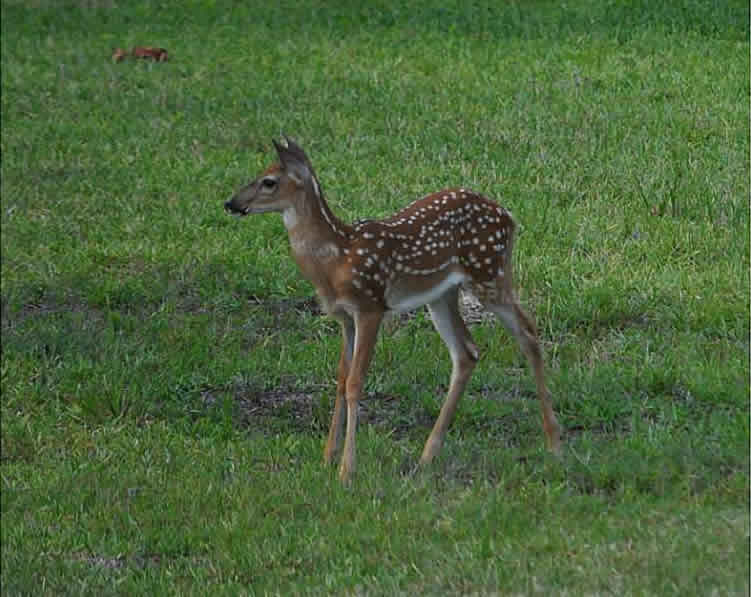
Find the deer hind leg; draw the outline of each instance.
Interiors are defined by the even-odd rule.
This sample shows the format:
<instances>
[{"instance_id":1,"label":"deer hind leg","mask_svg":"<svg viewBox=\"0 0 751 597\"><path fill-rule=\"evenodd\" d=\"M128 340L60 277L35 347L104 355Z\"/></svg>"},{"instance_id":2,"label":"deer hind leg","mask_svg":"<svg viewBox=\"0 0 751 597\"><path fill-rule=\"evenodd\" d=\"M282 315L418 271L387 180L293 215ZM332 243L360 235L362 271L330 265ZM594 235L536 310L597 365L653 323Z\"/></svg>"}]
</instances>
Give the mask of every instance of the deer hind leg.
<instances>
[{"instance_id":1,"label":"deer hind leg","mask_svg":"<svg viewBox=\"0 0 751 597\"><path fill-rule=\"evenodd\" d=\"M347 419L344 449L340 465L339 474L341 480L345 485L349 483L356 469L355 440L357 421L358 404L364 383L366 373L377 337L378 329L383 316L383 311L358 312L355 317L355 331L353 355L347 376L345 390L347 409Z\"/></svg>"},{"instance_id":2,"label":"deer hind leg","mask_svg":"<svg viewBox=\"0 0 751 597\"><path fill-rule=\"evenodd\" d=\"M338 368L336 398L327 441L324 451L324 462L329 465L333 462L340 449L342 432L344 425L344 411L347 377L349 373L353 355L355 336L354 320L346 314L339 319L342 329L342 346Z\"/></svg>"},{"instance_id":3,"label":"deer hind leg","mask_svg":"<svg viewBox=\"0 0 751 597\"><path fill-rule=\"evenodd\" d=\"M486 307L494 313L502 322L507 330L516 338L533 369L542 413L542 422L548 448L554 453L559 453L561 430L554 413L544 378L544 368L541 349L538 341L536 327L533 321L522 309L512 291L508 290L494 295L492 300L484 300ZM497 300L499 295L507 299L502 301ZM500 286L504 281L498 281Z\"/></svg>"},{"instance_id":4,"label":"deer hind leg","mask_svg":"<svg viewBox=\"0 0 751 597\"><path fill-rule=\"evenodd\" d=\"M452 362L452 371L448 393L422 453L420 464L425 465L431 462L438 453L443 443L446 432L452 421L460 398L472 373L479 356L477 348L460 314L458 306L458 289L454 288L435 301L427 305L435 327L449 351Z\"/></svg>"}]
</instances>

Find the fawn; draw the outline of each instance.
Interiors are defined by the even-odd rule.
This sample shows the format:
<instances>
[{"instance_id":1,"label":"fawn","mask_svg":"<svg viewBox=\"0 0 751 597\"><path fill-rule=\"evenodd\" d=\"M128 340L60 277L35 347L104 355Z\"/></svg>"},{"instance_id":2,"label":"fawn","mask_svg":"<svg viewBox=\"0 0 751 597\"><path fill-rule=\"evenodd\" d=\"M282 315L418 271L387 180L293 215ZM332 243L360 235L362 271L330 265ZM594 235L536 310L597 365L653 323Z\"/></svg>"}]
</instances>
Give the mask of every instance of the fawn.
<instances>
[{"instance_id":1,"label":"fawn","mask_svg":"<svg viewBox=\"0 0 751 597\"><path fill-rule=\"evenodd\" d=\"M453 364L448 395L424 447L419 464L430 463L440 449L462 393L480 356L458 308L459 287L474 294L504 325L517 340L532 365L548 448L556 454L560 448L560 430L544 380L542 355L533 321L521 308L513 288L511 258L515 227L511 214L495 202L464 188L448 189L420 198L387 219L343 223L328 207L312 165L301 147L286 137L286 143L274 143L279 160L225 203L225 210L238 215L280 211L289 236L292 254L303 275L314 285L324 310L341 324L343 340L338 369L336 399L323 460L332 463L340 449L346 400L346 431L339 472L341 481L348 484L356 468L355 437L359 400L380 324L386 311L407 311L426 304L436 329L448 349Z\"/></svg>"}]
</instances>

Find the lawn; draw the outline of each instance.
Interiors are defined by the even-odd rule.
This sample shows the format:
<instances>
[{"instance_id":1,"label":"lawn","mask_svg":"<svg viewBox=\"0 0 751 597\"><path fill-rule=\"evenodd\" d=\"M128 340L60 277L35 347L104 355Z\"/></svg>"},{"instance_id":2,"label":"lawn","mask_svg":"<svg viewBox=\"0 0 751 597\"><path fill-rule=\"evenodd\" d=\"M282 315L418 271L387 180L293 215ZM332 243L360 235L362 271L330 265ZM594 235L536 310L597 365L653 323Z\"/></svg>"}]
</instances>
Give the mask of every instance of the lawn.
<instances>
[{"instance_id":1,"label":"lawn","mask_svg":"<svg viewBox=\"0 0 751 597\"><path fill-rule=\"evenodd\" d=\"M2 300L1 443L2 552L0 578L3 595L454 595L746 595L749 591L749 8L746 2L430 2L153 2L2 0L1 195ZM424 309L392 321L382 330L362 401L356 481L347 489L321 460L333 400L340 336L337 324L319 313L310 284L295 270L281 218L270 214L234 220L223 212L222 202L275 159L271 140L284 134L294 137L310 155L332 209L345 220L383 217L419 197L448 186L467 186L491 196L513 212L520 225L514 260L521 301L538 322L554 406L566 433L560 460L546 453L531 373L516 345L497 323L479 316L470 326L483 354L437 462L425 471L415 467L448 385L451 362ZM169 61L111 60L113 49L153 44L168 49Z\"/></svg>"}]
</instances>

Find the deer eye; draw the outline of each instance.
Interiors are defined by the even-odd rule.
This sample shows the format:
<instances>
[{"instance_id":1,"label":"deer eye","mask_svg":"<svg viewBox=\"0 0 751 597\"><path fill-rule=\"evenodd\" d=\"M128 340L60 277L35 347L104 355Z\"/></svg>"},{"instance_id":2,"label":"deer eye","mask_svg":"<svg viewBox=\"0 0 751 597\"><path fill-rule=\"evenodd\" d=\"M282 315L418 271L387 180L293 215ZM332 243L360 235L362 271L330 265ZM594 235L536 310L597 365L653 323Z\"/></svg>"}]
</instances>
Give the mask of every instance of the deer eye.
<instances>
[{"instance_id":1,"label":"deer eye","mask_svg":"<svg viewBox=\"0 0 751 597\"><path fill-rule=\"evenodd\" d=\"M276 179L272 178L264 178L262 181L262 186L268 189L275 187L277 183Z\"/></svg>"}]
</instances>

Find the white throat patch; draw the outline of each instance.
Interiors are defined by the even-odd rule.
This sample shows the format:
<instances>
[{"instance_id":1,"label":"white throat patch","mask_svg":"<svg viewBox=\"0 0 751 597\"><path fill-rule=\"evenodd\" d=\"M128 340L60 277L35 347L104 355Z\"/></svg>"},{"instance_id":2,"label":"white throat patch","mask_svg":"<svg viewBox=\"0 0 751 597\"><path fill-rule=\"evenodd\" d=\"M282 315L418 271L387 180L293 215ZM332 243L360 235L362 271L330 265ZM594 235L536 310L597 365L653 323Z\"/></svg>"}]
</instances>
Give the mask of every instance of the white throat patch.
<instances>
[{"instance_id":1,"label":"white throat patch","mask_svg":"<svg viewBox=\"0 0 751 597\"><path fill-rule=\"evenodd\" d=\"M294 207L289 207L284 210L282 215L284 224L287 230L290 231L296 227L298 223L299 219L297 212Z\"/></svg>"}]
</instances>

